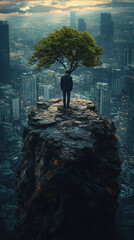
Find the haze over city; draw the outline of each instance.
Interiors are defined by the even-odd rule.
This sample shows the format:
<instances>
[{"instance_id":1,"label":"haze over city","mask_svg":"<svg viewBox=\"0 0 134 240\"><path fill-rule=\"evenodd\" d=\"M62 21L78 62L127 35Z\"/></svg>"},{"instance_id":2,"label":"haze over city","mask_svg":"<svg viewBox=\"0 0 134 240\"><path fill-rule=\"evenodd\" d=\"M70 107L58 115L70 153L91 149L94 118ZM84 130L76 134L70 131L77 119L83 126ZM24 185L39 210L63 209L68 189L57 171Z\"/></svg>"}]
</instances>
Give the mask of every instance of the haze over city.
<instances>
[{"instance_id":1,"label":"haze over city","mask_svg":"<svg viewBox=\"0 0 134 240\"><path fill-rule=\"evenodd\" d=\"M122 186L119 200L120 206L116 219L118 228L117 240L133 240L133 231L134 217L133 212L134 206L133 202L134 190L134 118L134 16L134 0L90 0L46 0L42 1L34 0L29 1L23 0L18 1L14 0L10 1L1 0L0 3L0 105L0 151L1 156L0 165L1 182L0 195L1 212L0 217L0 224L2 240L8 239L15 240L16 234L14 229L16 222L15 212L17 205L17 194L15 188L15 182L16 170L20 164L21 159L22 139L23 131L28 121L28 115L37 102L45 101L52 98L62 98L62 93L60 87L60 81L61 77L64 73L64 68L58 63L53 64L52 66L39 72L35 72L34 67L28 64L28 58L33 54L33 50L32 46L44 37L46 37L56 29L60 29L64 26L71 26L80 32L86 31L93 36L97 44L106 50L102 57L102 66L93 68L79 67L72 75L74 87L70 97L90 100L96 104L98 112L107 116L115 125L118 138L118 149L122 162L122 171L120 181Z\"/></svg>"}]
</instances>

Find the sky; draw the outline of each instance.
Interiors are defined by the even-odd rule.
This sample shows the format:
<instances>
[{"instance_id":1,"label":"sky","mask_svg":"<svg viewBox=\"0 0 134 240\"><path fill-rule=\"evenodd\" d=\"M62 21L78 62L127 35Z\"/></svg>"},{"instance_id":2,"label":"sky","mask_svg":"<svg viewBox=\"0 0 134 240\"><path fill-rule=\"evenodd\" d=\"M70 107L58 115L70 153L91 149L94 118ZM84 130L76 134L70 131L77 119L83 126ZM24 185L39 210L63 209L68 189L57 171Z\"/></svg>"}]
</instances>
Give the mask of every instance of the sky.
<instances>
[{"instance_id":1,"label":"sky","mask_svg":"<svg viewBox=\"0 0 134 240\"><path fill-rule=\"evenodd\" d=\"M0 0L0 14L3 15L32 15L41 13L42 14L57 13L71 11L78 11L85 10L91 7L96 7L94 6L102 5L113 2L113 3L122 2L134 2L134 0Z\"/></svg>"}]
</instances>

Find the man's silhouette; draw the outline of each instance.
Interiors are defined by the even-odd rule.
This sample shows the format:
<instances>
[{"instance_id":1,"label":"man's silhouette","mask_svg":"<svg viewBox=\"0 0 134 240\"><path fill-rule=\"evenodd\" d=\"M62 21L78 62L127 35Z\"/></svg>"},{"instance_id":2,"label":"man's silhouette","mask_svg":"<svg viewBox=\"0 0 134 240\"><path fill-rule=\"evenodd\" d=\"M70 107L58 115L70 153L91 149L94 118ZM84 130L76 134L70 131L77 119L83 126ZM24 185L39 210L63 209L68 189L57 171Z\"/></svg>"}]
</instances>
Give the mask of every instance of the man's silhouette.
<instances>
[{"instance_id":1,"label":"man's silhouette","mask_svg":"<svg viewBox=\"0 0 134 240\"><path fill-rule=\"evenodd\" d=\"M69 69L66 69L65 71L66 75L62 76L61 79L60 86L61 84L61 89L63 92L63 101L64 107L65 109L67 105L67 107L68 108L69 108L70 98L70 92L73 88L73 83L72 78L69 74L69 72L70 74ZM66 94L67 96L67 104L66 103Z\"/></svg>"}]
</instances>

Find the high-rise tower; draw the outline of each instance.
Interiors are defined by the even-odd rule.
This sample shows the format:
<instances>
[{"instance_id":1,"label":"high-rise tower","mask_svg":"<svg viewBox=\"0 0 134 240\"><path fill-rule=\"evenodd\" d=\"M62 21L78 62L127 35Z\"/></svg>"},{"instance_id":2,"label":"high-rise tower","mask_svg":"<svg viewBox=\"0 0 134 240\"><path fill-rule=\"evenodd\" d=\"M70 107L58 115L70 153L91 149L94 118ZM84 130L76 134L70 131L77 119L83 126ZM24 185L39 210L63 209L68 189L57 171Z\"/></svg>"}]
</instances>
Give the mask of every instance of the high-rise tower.
<instances>
[{"instance_id":1,"label":"high-rise tower","mask_svg":"<svg viewBox=\"0 0 134 240\"><path fill-rule=\"evenodd\" d=\"M105 49L105 56L110 57L112 57L113 52L114 40L114 24L112 20L112 17L110 13L101 13L100 20L100 36L98 38L98 44Z\"/></svg>"},{"instance_id":2,"label":"high-rise tower","mask_svg":"<svg viewBox=\"0 0 134 240\"><path fill-rule=\"evenodd\" d=\"M82 32L86 31L86 23L83 18L79 18L78 21L78 31Z\"/></svg>"},{"instance_id":3,"label":"high-rise tower","mask_svg":"<svg viewBox=\"0 0 134 240\"><path fill-rule=\"evenodd\" d=\"M124 52L124 66L132 65L134 62L134 49L125 49Z\"/></svg>"},{"instance_id":4,"label":"high-rise tower","mask_svg":"<svg viewBox=\"0 0 134 240\"><path fill-rule=\"evenodd\" d=\"M100 82L96 84L96 90L95 88L96 94L96 103L98 110L100 114L108 114L106 115L110 116L110 89L109 84L102 82Z\"/></svg>"},{"instance_id":5,"label":"high-rise tower","mask_svg":"<svg viewBox=\"0 0 134 240\"><path fill-rule=\"evenodd\" d=\"M9 83L10 81L10 62L9 45L9 27L7 22L5 21L0 21L0 83Z\"/></svg>"},{"instance_id":6,"label":"high-rise tower","mask_svg":"<svg viewBox=\"0 0 134 240\"><path fill-rule=\"evenodd\" d=\"M110 38L113 38L114 34L114 24L112 20L111 14L109 13L101 13L100 26L100 35L103 36Z\"/></svg>"},{"instance_id":7,"label":"high-rise tower","mask_svg":"<svg viewBox=\"0 0 134 240\"><path fill-rule=\"evenodd\" d=\"M75 29L76 29L76 24L75 13L76 12L72 11L70 13L70 26Z\"/></svg>"},{"instance_id":8,"label":"high-rise tower","mask_svg":"<svg viewBox=\"0 0 134 240\"><path fill-rule=\"evenodd\" d=\"M36 103L37 99L37 84L36 77L32 75L31 77L30 73L26 74L27 75L23 74L22 79L22 96L23 106L25 107L29 106L33 106Z\"/></svg>"}]
</instances>

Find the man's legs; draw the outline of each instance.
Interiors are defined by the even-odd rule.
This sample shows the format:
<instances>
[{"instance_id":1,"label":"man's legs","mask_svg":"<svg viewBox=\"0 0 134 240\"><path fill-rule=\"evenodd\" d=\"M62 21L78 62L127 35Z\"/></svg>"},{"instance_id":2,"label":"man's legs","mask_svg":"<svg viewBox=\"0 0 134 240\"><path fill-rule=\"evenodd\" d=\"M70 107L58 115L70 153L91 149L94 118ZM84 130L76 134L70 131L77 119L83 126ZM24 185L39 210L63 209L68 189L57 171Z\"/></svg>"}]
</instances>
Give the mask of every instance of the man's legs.
<instances>
[{"instance_id":1,"label":"man's legs","mask_svg":"<svg viewBox=\"0 0 134 240\"><path fill-rule=\"evenodd\" d=\"M70 98L70 91L67 91L67 108L69 108Z\"/></svg>"},{"instance_id":2,"label":"man's legs","mask_svg":"<svg viewBox=\"0 0 134 240\"><path fill-rule=\"evenodd\" d=\"M65 108L66 106L66 91L63 91L63 102Z\"/></svg>"}]
</instances>

